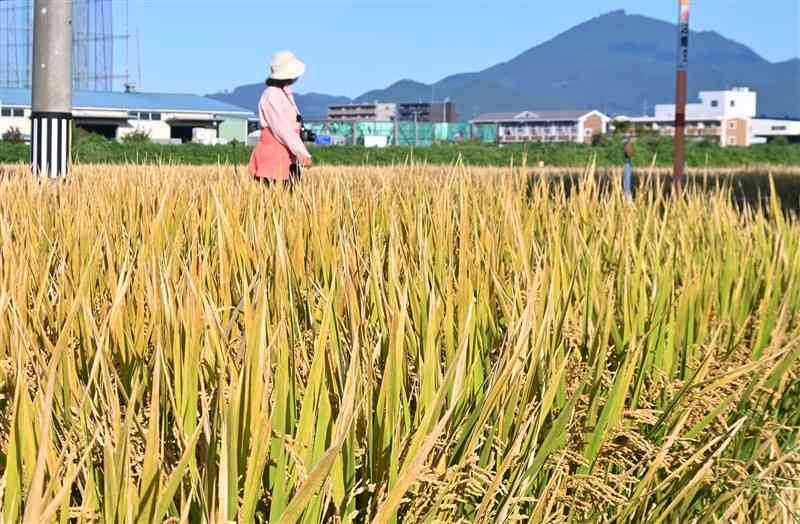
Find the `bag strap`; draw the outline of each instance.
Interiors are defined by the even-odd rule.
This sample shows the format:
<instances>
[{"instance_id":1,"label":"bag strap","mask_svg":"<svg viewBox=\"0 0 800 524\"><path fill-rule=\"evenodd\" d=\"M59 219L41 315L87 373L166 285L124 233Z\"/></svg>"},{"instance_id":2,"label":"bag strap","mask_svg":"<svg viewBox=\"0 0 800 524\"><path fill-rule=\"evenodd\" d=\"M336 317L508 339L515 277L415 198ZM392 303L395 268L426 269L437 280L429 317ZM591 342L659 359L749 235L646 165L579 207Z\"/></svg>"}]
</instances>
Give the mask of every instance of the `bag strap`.
<instances>
[{"instance_id":1,"label":"bag strap","mask_svg":"<svg viewBox=\"0 0 800 524\"><path fill-rule=\"evenodd\" d=\"M287 99L295 109L298 115L300 115L301 114L299 108L294 100L292 96L289 95L285 88L281 88L281 90L286 97Z\"/></svg>"}]
</instances>

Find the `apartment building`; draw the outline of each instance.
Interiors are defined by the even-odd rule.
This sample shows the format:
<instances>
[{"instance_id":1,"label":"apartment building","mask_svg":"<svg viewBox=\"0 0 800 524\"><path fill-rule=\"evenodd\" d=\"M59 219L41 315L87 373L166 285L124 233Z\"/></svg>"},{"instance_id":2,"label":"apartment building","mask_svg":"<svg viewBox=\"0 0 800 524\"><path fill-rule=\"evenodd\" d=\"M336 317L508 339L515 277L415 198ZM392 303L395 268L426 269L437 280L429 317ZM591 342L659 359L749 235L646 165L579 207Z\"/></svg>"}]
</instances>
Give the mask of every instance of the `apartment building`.
<instances>
[{"instance_id":1,"label":"apartment building","mask_svg":"<svg viewBox=\"0 0 800 524\"><path fill-rule=\"evenodd\" d=\"M454 123L459 122L459 116L455 104L449 101L443 102L434 102L404 103L398 104L397 113L397 119L400 121L414 121L426 123Z\"/></svg>"},{"instance_id":2,"label":"apartment building","mask_svg":"<svg viewBox=\"0 0 800 524\"><path fill-rule=\"evenodd\" d=\"M457 123L459 118L455 105L451 102L447 101L440 103L423 102L415 103L357 103L328 106L328 120L335 121L361 121L388 122L392 121L428 123Z\"/></svg>"},{"instance_id":3,"label":"apartment building","mask_svg":"<svg viewBox=\"0 0 800 524\"><path fill-rule=\"evenodd\" d=\"M333 105L328 107L328 120L335 121L363 121L386 122L395 120L397 113L397 105L390 103L353 103L355 104Z\"/></svg>"},{"instance_id":4,"label":"apartment building","mask_svg":"<svg viewBox=\"0 0 800 524\"><path fill-rule=\"evenodd\" d=\"M699 93L699 103L686 104L686 135L689 140L711 139L717 142L723 147L742 147L771 140L779 136L786 136L790 141L800 140L800 122L786 119L774 119L757 117L757 93L747 88L739 87L728 90L720 91L704 91ZM656 106L654 116L634 117L619 117L617 121L629 121L633 126L634 132L646 129L668 137L673 137L675 133L675 104L663 104Z\"/></svg>"},{"instance_id":5,"label":"apartment building","mask_svg":"<svg viewBox=\"0 0 800 524\"><path fill-rule=\"evenodd\" d=\"M573 111L526 111L518 113L489 113L481 115L469 123L475 125L492 124L497 126L497 137L499 143L517 143L524 142L557 143L561 142L590 143L593 136L605 134L611 119L600 111L594 110L575 110Z\"/></svg>"}]
</instances>

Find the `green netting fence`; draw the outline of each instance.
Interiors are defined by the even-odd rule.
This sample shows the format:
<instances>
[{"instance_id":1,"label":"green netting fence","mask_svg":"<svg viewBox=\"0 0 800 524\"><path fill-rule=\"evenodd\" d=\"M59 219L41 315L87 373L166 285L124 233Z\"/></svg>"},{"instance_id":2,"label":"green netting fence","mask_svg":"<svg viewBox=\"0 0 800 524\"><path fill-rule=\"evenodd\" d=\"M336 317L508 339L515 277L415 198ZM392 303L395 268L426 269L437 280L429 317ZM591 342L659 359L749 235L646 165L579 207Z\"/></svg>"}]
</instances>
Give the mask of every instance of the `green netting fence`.
<instances>
[{"instance_id":1,"label":"green netting fence","mask_svg":"<svg viewBox=\"0 0 800 524\"><path fill-rule=\"evenodd\" d=\"M439 123L434 125L434 137L437 142L456 142L467 141L472 138L471 126L467 123Z\"/></svg>"},{"instance_id":2,"label":"green netting fence","mask_svg":"<svg viewBox=\"0 0 800 524\"><path fill-rule=\"evenodd\" d=\"M389 145L393 143L394 129L394 123L390 122L361 122L357 124L356 136L355 139L357 144L363 144L364 137L369 136L387 137Z\"/></svg>"},{"instance_id":3,"label":"green netting fence","mask_svg":"<svg viewBox=\"0 0 800 524\"><path fill-rule=\"evenodd\" d=\"M496 142L498 135L497 124L476 124L472 126L472 135L475 140L486 143L491 143Z\"/></svg>"},{"instance_id":4,"label":"green netting fence","mask_svg":"<svg viewBox=\"0 0 800 524\"><path fill-rule=\"evenodd\" d=\"M307 122L306 127L321 136L330 136L336 139L336 143L357 144L364 144L364 137L386 137L390 145L410 146L414 145L427 146L436 143L474 141L489 143L497 142L497 126L492 124L446 123L408 122Z\"/></svg>"},{"instance_id":5,"label":"green netting fence","mask_svg":"<svg viewBox=\"0 0 800 524\"><path fill-rule=\"evenodd\" d=\"M435 139L434 124L430 123L400 122L397 125L397 131L396 144L406 146L412 145L423 146L432 145Z\"/></svg>"}]
</instances>

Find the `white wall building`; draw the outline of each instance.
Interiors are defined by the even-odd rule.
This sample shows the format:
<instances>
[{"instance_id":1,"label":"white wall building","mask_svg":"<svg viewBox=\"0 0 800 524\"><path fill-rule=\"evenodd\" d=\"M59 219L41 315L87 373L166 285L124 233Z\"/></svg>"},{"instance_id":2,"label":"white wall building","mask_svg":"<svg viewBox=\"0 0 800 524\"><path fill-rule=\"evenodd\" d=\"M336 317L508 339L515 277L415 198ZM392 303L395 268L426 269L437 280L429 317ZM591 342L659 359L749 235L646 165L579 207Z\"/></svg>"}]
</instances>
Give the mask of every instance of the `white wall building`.
<instances>
[{"instance_id":1,"label":"white wall building","mask_svg":"<svg viewBox=\"0 0 800 524\"><path fill-rule=\"evenodd\" d=\"M149 135L151 141L158 143L177 143L194 142L206 144L224 143L233 140L244 142L247 138L247 120L254 116L251 111L216 100L191 94L176 94L97 92L76 92L73 97L73 119L78 128L113 139L119 140L136 131L141 131ZM29 89L0 88L0 136L12 128L18 128L24 135L29 136L31 131L31 94Z\"/></svg>"},{"instance_id":2,"label":"white wall building","mask_svg":"<svg viewBox=\"0 0 800 524\"><path fill-rule=\"evenodd\" d=\"M735 88L728 91L704 91L699 94L700 103L687 104L686 113L687 119L696 120L708 119L753 118L757 115L757 93L746 88ZM659 120L675 120L675 104L661 104L655 106L655 118Z\"/></svg>"},{"instance_id":3,"label":"white wall building","mask_svg":"<svg viewBox=\"0 0 800 524\"><path fill-rule=\"evenodd\" d=\"M748 146L753 144L766 142L782 135L793 141L800 141L800 121L780 120L757 118L757 93L747 88L734 88L726 91L704 91L699 94L700 103L687 104L686 113L686 135L688 139L712 139L718 141L721 146ZM619 117L617 121L630 121L636 129L649 129L663 136L674 136L675 104L662 104L655 107L655 116L637 117Z\"/></svg>"},{"instance_id":4,"label":"white wall building","mask_svg":"<svg viewBox=\"0 0 800 524\"><path fill-rule=\"evenodd\" d=\"M778 119L756 118L751 121L751 130L754 143L768 141L778 137L785 137L791 141L800 143L800 121L783 119Z\"/></svg>"}]
</instances>

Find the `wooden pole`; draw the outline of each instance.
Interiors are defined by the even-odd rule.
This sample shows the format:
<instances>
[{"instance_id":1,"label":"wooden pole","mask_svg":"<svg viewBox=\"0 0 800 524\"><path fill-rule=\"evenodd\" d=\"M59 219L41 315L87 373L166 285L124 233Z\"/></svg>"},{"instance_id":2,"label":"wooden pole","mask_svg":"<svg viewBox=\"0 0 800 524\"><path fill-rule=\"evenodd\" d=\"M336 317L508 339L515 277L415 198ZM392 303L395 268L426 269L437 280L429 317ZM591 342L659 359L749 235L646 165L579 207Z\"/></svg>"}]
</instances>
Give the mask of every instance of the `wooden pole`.
<instances>
[{"instance_id":1,"label":"wooden pole","mask_svg":"<svg viewBox=\"0 0 800 524\"><path fill-rule=\"evenodd\" d=\"M689 38L690 0L679 0L679 30L676 89L675 124L674 149L674 161L673 184L680 187L685 182L685 138L687 91L687 82L689 58Z\"/></svg>"}]
</instances>

